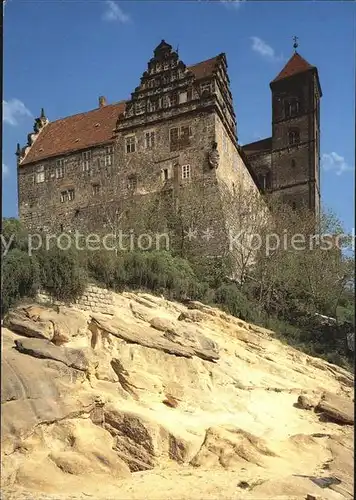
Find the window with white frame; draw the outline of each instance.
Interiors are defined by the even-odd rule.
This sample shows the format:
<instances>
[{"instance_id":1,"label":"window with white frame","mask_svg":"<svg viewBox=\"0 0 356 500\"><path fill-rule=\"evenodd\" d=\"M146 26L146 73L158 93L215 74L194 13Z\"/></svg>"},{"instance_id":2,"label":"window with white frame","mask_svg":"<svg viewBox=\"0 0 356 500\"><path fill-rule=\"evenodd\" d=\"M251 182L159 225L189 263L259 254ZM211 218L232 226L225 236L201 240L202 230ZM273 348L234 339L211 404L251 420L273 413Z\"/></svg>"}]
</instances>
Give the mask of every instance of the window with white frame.
<instances>
[{"instance_id":1,"label":"window with white frame","mask_svg":"<svg viewBox=\"0 0 356 500\"><path fill-rule=\"evenodd\" d=\"M136 139L134 135L126 137L125 141L126 145L126 153L132 153L136 151Z\"/></svg>"},{"instance_id":2,"label":"window with white frame","mask_svg":"<svg viewBox=\"0 0 356 500\"><path fill-rule=\"evenodd\" d=\"M99 184L95 184L91 187L93 187L93 195L96 196L100 194L100 186Z\"/></svg>"},{"instance_id":3,"label":"window with white frame","mask_svg":"<svg viewBox=\"0 0 356 500\"><path fill-rule=\"evenodd\" d=\"M155 131L147 131L145 134L145 147L146 149L150 149L154 148L155 144Z\"/></svg>"},{"instance_id":4,"label":"window with white frame","mask_svg":"<svg viewBox=\"0 0 356 500\"><path fill-rule=\"evenodd\" d=\"M65 171L66 160L62 159L58 159L56 163L56 178L59 179L64 177Z\"/></svg>"},{"instance_id":5,"label":"window with white frame","mask_svg":"<svg viewBox=\"0 0 356 500\"><path fill-rule=\"evenodd\" d=\"M42 165L38 167L37 166L36 175L36 183L43 183L45 180L45 175L44 166Z\"/></svg>"},{"instance_id":6,"label":"window with white frame","mask_svg":"<svg viewBox=\"0 0 356 500\"><path fill-rule=\"evenodd\" d=\"M82 168L83 172L87 172L90 171L91 161L91 152L90 150L88 151L84 151L82 154Z\"/></svg>"},{"instance_id":7,"label":"window with white frame","mask_svg":"<svg viewBox=\"0 0 356 500\"><path fill-rule=\"evenodd\" d=\"M69 190L62 191L60 196L60 200L62 203L65 202L69 201L73 201L75 196L74 191L74 189L67 189Z\"/></svg>"},{"instance_id":8,"label":"window with white frame","mask_svg":"<svg viewBox=\"0 0 356 500\"><path fill-rule=\"evenodd\" d=\"M185 164L187 165L182 165L182 179L187 179L191 177L191 168L189 164Z\"/></svg>"},{"instance_id":9,"label":"window with white frame","mask_svg":"<svg viewBox=\"0 0 356 500\"><path fill-rule=\"evenodd\" d=\"M153 101L148 101L147 108L149 112L153 112L157 110L158 106L158 104L157 100L151 100Z\"/></svg>"},{"instance_id":10,"label":"window with white frame","mask_svg":"<svg viewBox=\"0 0 356 500\"><path fill-rule=\"evenodd\" d=\"M187 92L181 92L179 95L179 103L186 103L187 101Z\"/></svg>"},{"instance_id":11,"label":"window with white frame","mask_svg":"<svg viewBox=\"0 0 356 500\"><path fill-rule=\"evenodd\" d=\"M191 126L187 125L183 125L185 126L177 127L170 129L170 142L174 143L180 140L188 139L188 138L192 137L192 130Z\"/></svg>"},{"instance_id":12,"label":"window with white frame","mask_svg":"<svg viewBox=\"0 0 356 500\"><path fill-rule=\"evenodd\" d=\"M111 145L105 147L105 151L104 162L105 167L110 166L112 165L113 155L113 146Z\"/></svg>"}]
</instances>

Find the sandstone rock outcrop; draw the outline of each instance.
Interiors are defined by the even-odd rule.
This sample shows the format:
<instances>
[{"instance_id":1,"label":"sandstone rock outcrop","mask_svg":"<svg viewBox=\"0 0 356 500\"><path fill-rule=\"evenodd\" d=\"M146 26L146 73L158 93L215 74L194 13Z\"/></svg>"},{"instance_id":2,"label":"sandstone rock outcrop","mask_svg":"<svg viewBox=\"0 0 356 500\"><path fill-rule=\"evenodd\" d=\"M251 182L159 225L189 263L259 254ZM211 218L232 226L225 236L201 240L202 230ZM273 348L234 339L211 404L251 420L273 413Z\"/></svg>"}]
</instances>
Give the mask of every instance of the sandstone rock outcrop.
<instances>
[{"instance_id":1,"label":"sandstone rock outcrop","mask_svg":"<svg viewBox=\"0 0 356 500\"><path fill-rule=\"evenodd\" d=\"M187 500L192 498L297 499L312 497L339 500L353 498L353 378L347 371L319 359L313 358L280 343L270 331L247 323L199 302L183 305L145 294L124 293L116 295L113 316L62 306L56 310L32 304L12 310L4 320L2 332L2 499L55 500L94 498L101 500Z\"/></svg>"}]
</instances>

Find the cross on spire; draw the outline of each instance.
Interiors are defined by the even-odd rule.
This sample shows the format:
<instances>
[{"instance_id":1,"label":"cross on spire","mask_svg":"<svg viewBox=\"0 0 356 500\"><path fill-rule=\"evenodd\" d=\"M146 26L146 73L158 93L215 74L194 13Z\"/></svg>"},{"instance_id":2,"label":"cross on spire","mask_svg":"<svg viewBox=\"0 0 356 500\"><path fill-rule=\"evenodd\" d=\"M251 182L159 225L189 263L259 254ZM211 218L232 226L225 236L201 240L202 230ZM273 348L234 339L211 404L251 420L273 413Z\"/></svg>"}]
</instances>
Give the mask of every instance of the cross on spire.
<instances>
[{"instance_id":1,"label":"cross on spire","mask_svg":"<svg viewBox=\"0 0 356 500\"><path fill-rule=\"evenodd\" d=\"M295 53L297 49L299 44L298 43L298 37L296 36L294 36L293 39L294 42L293 47L295 51Z\"/></svg>"}]
</instances>

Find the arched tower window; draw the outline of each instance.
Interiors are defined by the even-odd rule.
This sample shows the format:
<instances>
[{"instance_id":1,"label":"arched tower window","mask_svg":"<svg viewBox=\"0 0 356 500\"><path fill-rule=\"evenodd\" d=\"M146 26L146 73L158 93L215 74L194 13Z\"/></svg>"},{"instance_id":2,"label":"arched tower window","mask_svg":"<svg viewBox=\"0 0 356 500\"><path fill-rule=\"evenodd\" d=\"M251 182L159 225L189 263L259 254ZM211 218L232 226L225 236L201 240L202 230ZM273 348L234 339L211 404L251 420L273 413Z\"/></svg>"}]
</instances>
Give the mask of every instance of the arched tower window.
<instances>
[{"instance_id":1,"label":"arched tower window","mask_svg":"<svg viewBox=\"0 0 356 500\"><path fill-rule=\"evenodd\" d=\"M258 177L258 181L260 189L264 192L265 191L271 188L271 173L269 172L265 172L267 173L259 174Z\"/></svg>"},{"instance_id":2,"label":"arched tower window","mask_svg":"<svg viewBox=\"0 0 356 500\"><path fill-rule=\"evenodd\" d=\"M296 210L296 202L292 202L292 209L295 210Z\"/></svg>"},{"instance_id":3,"label":"arched tower window","mask_svg":"<svg viewBox=\"0 0 356 500\"><path fill-rule=\"evenodd\" d=\"M291 98L285 101L285 116L286 118L290 118L295 116L299 114L300 110L300 101L296 98Z\"/></svg>"},{"instance_id":4,"label":"arched tower window","mask_svg":"<svg viewBox=\"0 0 356 500\"><path fill-rule=\"evenodd\" d=\"M289 131L288 135L288 139L289 145L291 145L298 144L300 141L300 137L299 130L295 129L293 129Z\"/></svg>"},{"instance_id":5,"label":"arched tower window","mask_svg":"<svg viewBox=\"0 0 356 500\"><path fill-rule=\"evenodd\" d=\"M291 165L294 169L296 166L296 161L297 160L293 159L291 161Z\"/></svg>"}]
</instances>

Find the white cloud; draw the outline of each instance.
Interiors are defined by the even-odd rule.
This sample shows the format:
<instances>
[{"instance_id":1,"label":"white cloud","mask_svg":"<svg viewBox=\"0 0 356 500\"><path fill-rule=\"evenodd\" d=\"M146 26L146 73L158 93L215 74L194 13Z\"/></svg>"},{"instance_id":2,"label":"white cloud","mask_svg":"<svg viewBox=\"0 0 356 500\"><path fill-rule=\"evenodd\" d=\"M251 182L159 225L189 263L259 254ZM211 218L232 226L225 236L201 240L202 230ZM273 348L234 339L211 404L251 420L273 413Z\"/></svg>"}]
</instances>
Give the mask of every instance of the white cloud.
<instances>
[{"instance_id":1,"label":"white cloud","mask_svg":"<svg viewBox=\"0 0 356 500\"><path fill-rule=\"evenodd\" d=\"M5 178L3 177L8 177L10 172L9 168L6 164L2 163L2 177Z\"/></svg>"},{"instance_id":2,"label":"white cloud","mask_svg":"<svg viewBox=\"0 0 356 500\"><path fill-rule=\"evenodd\" d=\"M339 176L343 174L344 172L349 171L354 169L349 165L348 165L344 158L335 152L325 153L322 155L321 162L322 168L326 171L330 171L334 173Z\"/></svg>"},{"instance_id":3,"label":"white cloud","mask_svg":"<svg viewBox=\"0 0 356 500\"><path fill-rule=\"evenodd\" d=\"M252 50L256 52L262 56L264 58L271 61L281 61L282 57L281 56L277 56L274 49L264 41L260 38L255 36L253 36L250 38L252 42Z\"/></svg>"},{"instance_id":4,"label":"white cloud","mask_svg":"<svg viewBox=\"0 0 356 500\"><path fill-rule=\"evenodd\" d=\"M228 8L233 9L239 9L242 3L246 1L244 0L220 0L222 4Z\"/></svg>"},{"instance_id":5,"label":"white cloud","mask_svg":"<svg viewBox=\"0 0 356 500\"><path fill-rule=\"evenodd\" d=\"M105 3L107 7L107 8L103 15L103 20L108 21L118 21L122 23L126 23L130 21L130 16L124 12L120 6L115 2L111 0L106 0Z\"/></svg>"},{"instance_id":6,"label":"white cloud","mask_svg":"<svg viewBox=\"0 0 356 500\"><path fill-rule=\"evenodd\" d=\"M3 100L3 122L4 122L10 125L15 126L19 124L19 120L24 117L31 117L32 115L30 111L28 110L23 102L15 98L8 101Z\"/></svg>"}]
</instances>

